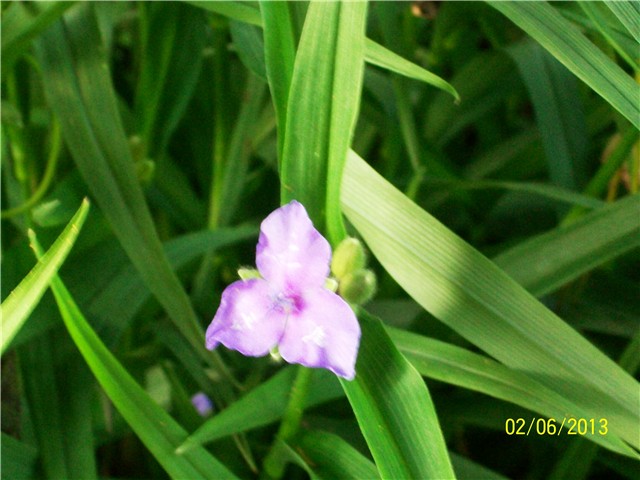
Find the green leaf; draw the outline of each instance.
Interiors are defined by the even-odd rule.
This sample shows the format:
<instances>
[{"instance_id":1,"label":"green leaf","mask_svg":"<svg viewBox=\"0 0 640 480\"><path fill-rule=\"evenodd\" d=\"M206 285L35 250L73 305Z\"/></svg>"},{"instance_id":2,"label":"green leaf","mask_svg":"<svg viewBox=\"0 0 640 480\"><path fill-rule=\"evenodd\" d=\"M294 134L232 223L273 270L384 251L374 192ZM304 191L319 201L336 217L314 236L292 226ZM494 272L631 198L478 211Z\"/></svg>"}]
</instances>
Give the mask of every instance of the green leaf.
<instances>
[{"instance_id":1,"label":"green leaf","mask_svg":"<svg viewBox=\"0 0 640 480\"><path fill-rule=\"evenodd\" d=\"M18 350L22 372L22 380L35 436L39 449L41 466L47 478L73 478L94 479L98 477L92 421L92 407L94 390L86 387L92 382L90 374L65 332L57 331L36 338Z\"/></svg>"},{"instance_id":2,"label":"green leaf","mask_svg":"<svg viewBox=\"0 0 640 480\"><path fill-rule=\"evenodd\" d=\"M576 193L571 190L543 183L523 182L516 182L489 180L472 180L468 181L462 180L426 179L422 182L429 186L444 186L450 191L457 189L479 190L486 189L503 189L512 192L521 192L533 194L538 196L571 205L578 206L589 209L597 209L607 205L604 201L585 194Z\"/></svg>"},{"instance_id":3,"label":"green leaf","mask_svg":"<svg viewBox=\"0 0 640 480\"><path fill-rule=\"evenodd\" d=\"M624 32L625 26L630 27L629 32L635 28L636 32L640 32L640 11L633 12L633 7L628 11L624 6L620 16L616 17L616 6L612 9L610 3L604 2L582 2L578 4L590 21L591 25L603 36L606 41L631 68L636 72L640 70L639 60L637 53L639 47L640 39L624 41L628 39L619 32ZM632 14L633 17L627 19L627 14ZM626 45L631 42L631 49ZM621 4L624 2L617 2Z\"/></svg>"},{"instance_id":4,"label":"green leaf","mask_svg":"<svg viewBox=\"0 0 640 480\"><path fill-rule=\"evenodd\" d=\"M460 100L460 96L454 87L443 79L399 55L398 55L372 40L366 39L366 61L371 64L375 65L401 75L426 83L451 94L456 100Z\"/></svg>"},{"instance_id":5,"label":"green leaf","mask_svg":"<svg viewBox=\"0 0 640 480\"><path fill-rule=\"evenodd\" d=\"M24 480L36 478L36 463L38 456L38 451L33 447L3 432L2 431L1 436L2 451L1 451L2 461L2 479Z\"/></svg>"},{"instance_id":6,"label":"green leaf","mask_svg":"<svg viewBox=\"0 0 640 480\"><path fill-rule=\"evenodd\" d=\"M295 378L295 367L287 367L251 391L224 410L205 422L199 429L194 432L180 448L181 452L187 451L196 446L230 435L243 432L273 423L281 418L287 406L288 396ZM314 374L305 402L305 407L308 408L343 396L343 393L334 375L324 370L317 370Z\"/></svg>"},{"instance_id":7,"label":"green leaf","mask_svg":"<svg viewBox=\"0 0 640 480\"><path fill-rule=\"evenodd\" d=\"M244 65L256 75L265 81L267 79L264 48L262 37L262 33L258 27L245 23L231 20L230 25L230 31L233 43L239 57Z\"/></svg>"},{"instance_id":8,"label":"green leaf","mask_svg":"<svg viewBox=\"0 0 640 480\"><path fill-rule=\"evenodd\" d=\"M510 402L547 417L556 419L559 425L569 412L577 418L589 418L589 413L577 404L548 388L543 384L518 371L507 367L489 358L441 341L409 332L387 327L390 336L398 348L422 375L437 380L487 394L493 397ZM632 457L637 457L636 453L631 449L617 436L610 433L605 436L596 435L589 437L596 443L615 452Z\"/></svg>"},{"instance_id":9,"label":"green leaf","mask_svg":"<svg viewBox=\"0 0 640 480\"><path fill-rule=\"evenodd\" d=\"M89 210L89 201L85 199L75 215L51 247L38 263L2 303L2 336L1 351L4 352L38 303L48 286L50 281L65 260L73 245L83 225Z\"/></svg>"},{"instance_id":10,"label":"green leaf","mask_svg":"<svg viewBox=\"0 0 640 480\"><path fill-rule=\"evenodd\" d=\"M202 52L206 44L206 20L202 10L179 2L140 3L140 28L142 33L141 42L140 74L136 90L135 107L139 131L145 143L146 150L151 158L156 158L163 154L167 143L183 114L194 90L201 70L203 56Z\"/></svg>"},{"instance_id":11,"label":"green leaf","mask_svg":"<svg viewBox=\"0 0 640 480\"><path fill-rule=\"evenodd\" d=\"M605 4L616 16L638 43L640 43L640 6L637 2L631 1L619 1L605 0Z\"/></svg>"},{"instance_id":12,"label":"green leaf","mask_svg":"<svg viewBox=\"0 0 640 480\"><path fill-rule=\"evenodd\" d=\"M622 199L605 207L595 210L566 227L562 227L532 238L495 257L493 261L533 295L539 297L556 290L563 285L583 274L635 248L640 246L640 196L634 195Z\"/></svg>"},{"instance_id":13,"label":"green leaf","mask_svg":"<svg viewBox=\"0 0 640 480\"><path fill-rule=\"evenodd\" d=\"M136 177L133 160L118 111L117 100L106 67L107 63L92 5L88 2L77 5L41 36L37 44L38 58L43 71L43 83L51 106L61 123L63 136L80 172L127 254L142 276L146 284L166 310L178 329L205 358L212 358L205 352L202 340L203 334L187 295L166 259L140 185Z\"/></svg>"},{"instance_id":14,"label":"green leaf","mask_svg":"<svg viewBox=\"0 0 640 480\"><path fill-rule=\"evenodd\" d=\"M305 432L300 440L295 442L295 450L301 453L301 457L305 459L309 469L320 479L375 479L380 478L377 469L372 462L339 436L318 430Z\"/></svg>"},{"instance_id":15,"label":"green leaf","mask_svg":"<svg viewBox=\"0 0 640 480\"><path fill-rule=\"evenodd\" d=\"M64 13L69 8L76 2L61 1L63 2L49 2L35 3L13 2L2 11L1 28L1 46L2 68L6 73L12 65L22 54L26 53L33 39Z\"/></svg>"},{"instance_id":16,"label":"green leaf","mask_svg":"<svg viewBox=\"0 0 640 480\"><path fill-rule=\"evenodd\" d=\"M356 378L351 382L340 380L349 400L382 478L454 478L453 472L436 413L430 396L425 384L418 373L406 360L392 343L379 320L361 311L360 319L362 335L356 368Z\"/></svg>"},{"instance_id":17,"label":"green leaf","mask_svg":"<svg viewBox=\"0 0 640 480\"><path fill-rule=\"evenodd\" d=\"M584 167L587 150L587 137L586 120L582 106L582 101L574 76L538 44L528 39L506 49L515 62L526 85L535 110L536 122L546 154L549 176L553 184L570 189L576 189L584 183L585 178L580 178L578 174L585 171Z\"/></svg>"},{"instance_id":18,"label":"green leaf","mask_svg":"<svg viewBox=\"0 0 640 480\"><path fill-rule=\"evenodd\" d=\"M129 264L120 269L107 284L96 282L96 289L91 286L84 287L88 290L87 295L90 300L87 308L91 317L96 318L95 327L99 334L106 339L107 345L111 346L118 342L122 334L141 307L149 300L150 293L139 273L133 266ZM230 228L221 228L214 231L201 231L188 234L172 239L163 245L164 252L173 269L178 270L189 262L206 253L212 253L223 247L235 244L256 236L257 228L249 225Z\"/></svg>"},{"instance_id":19,"label":"green leaf","mask_svg":"<svg viewBox=\"0 0 640 480\"><path fill-rule=\"evenodd\" d=\"M314 2L309 6L295 61L289 94L281 174L281 202L286 203L293 199L299 200L305 207L313 221L321 228L325 219L330 240L335 246L345 235L339 201L339 192L343 167L357 118L364 65L364 33L367 2L339 3Z\"/></svg>"},{"instance_id":20,"label":"green leaf","mask_svg":"<svg viewBox=\"0 0 640 480\"><path fill-rule=\"evenodd\" d=\"M477 463L476 463L461 455L450 452L452 462L456 476L460 480L475 480L479 479L488 480L506 480L507 477L505 477Z\"/></svg>"},{"instance_id":21,"label":"green leaf","mask_svg":"<svg viewBox=\"0 0 640 480\"><path fill-rule=\"evenodd\" d=\"M537 41L574 74L600 95L632 123L635 127L640 129L640 89L634 80L584 36L573 24L563 18L559 12L546 2L498 2L488 1L490 5L502 13Z\"/></svg>"},{"instance_id":22,"label":"green leaf","mask_svg":"<svg viewBox=\"0 0 640 480\"><path fill-rule=\"evenodd\" d=\"M96 378L113 403L127 422L169 475L175 478L237 478L202 447L198 447L183 455L177 455L174 450L187 438L187 432L168 415L164 410L151 400L147 393L142 389L104 345L92 329L61 280L56 277L52 280L51 286L67 330ZM32 241L36 247L37 255L41 256L34 234Z\"/></svg>"},{"instance_id":23,"label":"green leaf","mask_svg":"<svg viewBox=\"0 0 640 480\"><path fill-rule=\"evenodd\" d=\"M633 445L638 446L639 413L633 400L637 394L638 384L633 378L528 293L494 264L408 199L352 152L348 160L343 181L343 208L349 220L364 238L372 252L391 275L420 305L465 338L508 366L542 383L586 410L594 418L608 417L611 431Z\"/></svg>"},{"instance_id":24,"label":"green leaf","mask_svg":"<svg viewBox=\"0 0 640 480\"><path fill-rule=\"evenodd\" d=\"M237 121L233 130L224 162L218 174L218 178L214 178L215 186L212 192L212 202L210 214L210 220L213 225L220 226L229 225L241 201L249 170L249 163L253 150L252 139L255 135L257 120L267 92L266 84L256 76L249 76L243 98L244 98Z\"/></svg>"},{"instance_id":25,"label":"green leaf","mask_svg":"<svg viewBox=\"0 0 640 480\"><path fill-rule=\"evenodd\" d=\"M282 160L282 152L285 135L287 106L296 52L296 47L293 26L288 3L281 1L261 1L260 6L264 30L264 52L267 76L276 113L278 133L278 159Z\"/></svg>"},{"instance_id":26,"label":"green leaf","mask_svg":"<svg viewBox=\"0 0 640 480\"><path fill-rule=\"evenodd\" d=\"M242 1L217 1L213 2L209 1L193 1L189 0L188 3L214 13L257 26L261 26L261 22L260 11L248 2Z\"/></svg>"}]
</instances>

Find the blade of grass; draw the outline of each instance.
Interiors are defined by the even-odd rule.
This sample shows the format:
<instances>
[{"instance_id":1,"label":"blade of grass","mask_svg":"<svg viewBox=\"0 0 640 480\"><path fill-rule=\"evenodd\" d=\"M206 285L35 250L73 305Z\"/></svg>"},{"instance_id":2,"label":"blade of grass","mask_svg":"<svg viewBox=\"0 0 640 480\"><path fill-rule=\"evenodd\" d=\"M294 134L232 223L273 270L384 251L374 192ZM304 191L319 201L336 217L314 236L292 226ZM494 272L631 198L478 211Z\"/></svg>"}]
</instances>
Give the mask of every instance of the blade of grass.
<instances>
[{"instance_id":1,"label":"blade of grass","mask_svg":"<svg viewBox=\"0 0 640 480\"><path fill-rule=\"evenodd\" d=\"M38 456L38 452L36 448L5 433L1 432L1 440L2 448L1 452L2 464L2 478L21 480L36 478L36 464Z\"/></svg>"},{"instance_id":2,"label":"blade of grass","mask_svg":"<svg viewBox=\"0 0 640 480\"><path fill-rule=\"evenodd\" d=\"M68 331L99 383L130 426L170 476L177 478L204 478L236 478L230 471L202 447L196 448L183 455L175 455L175 449L187 438L187 432L168 415L164 410L151 400L147 393L142 389L104 345L89 325L61 280L55 276L51 283L51 288ZM42 252L33 233L31 239L38 257L42 257Z\"/></svg>"},{"instance_id":3,"label":"blade of grass","mask_svg":"<svg viewBox=\"0 0 640 480\"><path fill-rule=\"evenodd\" d=\"M506 49L517 65L528 91L535 110L536 123L546 153L548 173L553 184L570 189L581 187L585 179L579 177L579 173L585 171L584 161L586 157L587 141L586 119L582 107L582 102L574 76L538 44L530 40L525 40Z\"/></svg>"},{"instance_id":4,"label":"blade of grass","mask_svg":"<svg viewBox=\"0 0 640 480\"><path fill-rule=\"evenodd\" d=\"M635 43L634 48L628 52L617 40L619 30L624 28L618 23L618 29L612 26L615 22L624 20L628 22L623 24L630 27L629 32L635 27L636 31L640 31L640 22L636 19L640 18L640 11L633 12L633 8L629 12L623 7L625 13L620 16L617 16L615 7L611 10L611 3L603 2L581 2L579 5L597 31L602 35L607 42L630 67L636 72L640 71L639 56L637 52L640 45ZM634 19L627 19L626 14L633 13L635 20L635 25L633 25ZM638 38L636 42L640 42Z\"/></svg>"},{"instance_id":5,"label":"blade of grass","mask_svg":"<svg viewBox=\"0 0 640 480\"><path fill-rule=\"evenodd\" d=\"M305 432L301 439L294 443L294 449L299 452L315 475L321 479L334 479L338 478L351 479L376 479L380 478L375 465L339 436L326 432L316 430Z\"/></svg>"},{"instance_id":6,"label":"blade of grass","mask_svg":"<svg viewBox=\"0 0 640 480\"><path fill-rule=\"evenodd\" d=\"M609 0L605 0L605 4L616 16L638 43L640 43L640 6L637 2L629 1L623 1L621 2Z\"/></svg>"},{"instance_id":7,"label":"blade of grass","mask_svg":"<svg viewBox=\"0 0 640 480\"><path fill-rule=\"evenodd\" d=\"M2 316L2 342L1 351L4 352L38 303L48 286L50 281L65 260L80 232L89 210L89 201L85 199L80 207L67 226L47 252L37 264L4 301L1 306Z\"/></svg>"},{"instance_id":8,"label":"blade of grass","mask_svg":"<svg viewBox=\"0 0 640 480\"><path fill-rule=\"evenodd\" d=\"M345 235L339 203L339 193L342 171L353 132L358 111L364 64L364 32L367 2L345 3L318 3L310 3L294 65L288 101L285 135L281 168L281 200L284 204L295 198L304 204L310 216L318 226L326 225L330 240L335 246Z\"/></svg>"},{"instance_id":9,"label":"blade of grass","mask_svg":"<svg viewBox=\"0 0 640 480\"><path fill-rule=\"evenodd\" d=\"M145 150L151 158L155 158L163 154L167 143L178 123L190 99L201 71L203 57L202 52L206 43L206 22L202 10L179 2L150 2L140 4L141 52L139 81L136 88L135 108L139 131L145 143Z\"/></svg>"},{"instance_id":10,"label":"blade of grass","mask_svg":"<svg viewBox=\"0 0 640 480\"><path fill-rule=\"evenodd\" d=\"M495 265L400 193L355 154L351 151L343 182L343 207L348 218L361 234L375 256L400 285L419 303L437 318L500 361L544 384L591 413L594 418L608 417L612 431L637 448L639 417L633 398L637 398L638 385L634 379L529 294Z\"/></svg>"},{"instance_id":11,"label":"blade of grass","mask_svg":"<svg viewBox=\"0 0 640 480\"><path fill-rule=\"evenodd\" d=\"M16 2L12 3L2 12L1 25L1 43L2 69L7 72L19 57L27 52L34 38L43 31L76 2L54 2L30 3Z\"/></svg>"},{"instance_id":12,"label":"blade of grass","mask_svg":"<svg viewBox=\"0 0 640 480\"><path fill-rule=\"evenodd\" d=\"M349 400L382 478L455 478L437 416L427 388L419 374L396 348L379 321L362 311L359 316L362 330L362 336L356 369L356 379L351 382L340 380Z\"/></svg>"},{"instance_id":13,"label":"blade of grass","mask_svg":"<svg viewBox=\"0 0 640 480\"><path fill-rule=\"evenodd\" d=\"M208 354L204 348L202 331L188 297L167 261L136 175L131 154L118 111L117 102L109 76L105 74L106 61L98 28L91 3L83 3L76 6L41 36L37 44L37 55L43 70L43 83L51 106L60 119L64 138L81 173L123 247L151 290L166 310L178 329L201 355L224 372L217 356Z\"/></svg>"},{"instance_id":14,"label":"blade of grass","mask_svg":"<svg viewBox=\"0 0 640 480\"><path fill-rule=\"evenodd\" d=\"M74 478L93 479L98 477L94 448L95 444L92 428L91 408L93 389L87 387L90 383L91 377L68 338L56 333L40 336L18 350L20 357L25 391L34 432L39 448L41 465L47 478Z\"/></svg>"},{"instance_id":15,"label":"blade of grass","mask_svg":"<svg viewBox=\"0 0 640 480\"><path fill-rule=\"evenodd\" d=\"M640 129L640 89L634 80L584 36L573 24L563 18L557 10L546 2L498 2L488 1L489 5L498 10L538 42L574 74L600 95L633 124L636 128Z\"/></svg>"},{"instance_id":16,"label":"blade of grass","mask_svg":"<svg viewBox=\"0 0 640 480\"><path fill-rule=\"evenodd\" d=\"M388 70L403 76L427 83L452 95L459 102L460 96L456 89L449 83L440 77L430 72L414 63L409 61L370 39L366 39L366 61L371 64Z\"/></svg>"},{"instance_id":17,"label":"blade of grass","mask_svg":"<svg viewBox=\"0 0 640 480\"><path fill-rule=\"evenodd\" d=\"M278 143L278 159L282 162L286 123L286 116L288 100L296 52L296 46L292 20L287 2L277 1L260 1L260 8L264 30L264 43L263 50L265 58L266 71L277 119Z\"/></svg>"},{"instance_id":18,"label":"blade of grass","mask_svg":"<svg viewBox=\"0 0 640 480\"><path fill-rule=\"evenodd\" d=\"M640 210L640 196L630 196L588 214L566 227L561 227L529 239L494 258L493 261L533 295L540 297L557 289L570 281L600 265L640 246L640 222L638 214Z\"/></svg>"},{"instance_id":19,"label":"blade of grass","mask_svg":"<svg viewBox=\"0 0 640 480\"><path fill-rule=\"evenodd\" d=\"M560 424L568 411L577 418L587 418L589 413L576 404L522 373L500 364L496 361L454 345L413 333L387 327L390 336L398 348L418 371L423 376L486 394L518 405L549 418L554 418ZM595 435L588 437L594 442L617 453L636 458L637 454L624 443L618 436L610 434L606 436Z\"/></svg>"}]
</instances>

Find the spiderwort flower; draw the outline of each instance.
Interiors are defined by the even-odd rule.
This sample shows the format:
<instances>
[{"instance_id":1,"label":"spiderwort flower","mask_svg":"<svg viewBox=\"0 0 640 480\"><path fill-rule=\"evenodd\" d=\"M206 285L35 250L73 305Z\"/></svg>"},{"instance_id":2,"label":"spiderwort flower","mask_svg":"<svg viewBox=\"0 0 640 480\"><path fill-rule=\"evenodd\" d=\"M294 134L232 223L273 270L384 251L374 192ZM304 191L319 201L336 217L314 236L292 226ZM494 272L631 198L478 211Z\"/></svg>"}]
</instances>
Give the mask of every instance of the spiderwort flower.
<instances>
[{"instance_id":1,"label":"spiderwort flower","mask_svg":"<svg viewBox=\"0 0 640 480\"><path fill-rule=\"evenodd\" d=\"M325 287L331 258L330 244L314 227L304 207L295 200L271 213L262 223L256 253L256 264L261 277L237 281L228 286L223 292L220 305L206 333L206 347L212 350L220 344L249 356L264 356L277 345L280 354L285 361L311 367L325 368L351 381L355 375L355 365L361 332L358 322L350 306L339 296Z\"/></svg>"},{"instance_id":2,"label":"spiderwort flower","mask_svg":"<svg viewBox=\"0 0 640 480\"><path fill-rule=\"evenodd\" d=\"M213 403L209 397L203 392L199 392L192 396L191 400L192 404L200 416L205 417L209 416L213 410Z\"/></svg>"}]
</instances>

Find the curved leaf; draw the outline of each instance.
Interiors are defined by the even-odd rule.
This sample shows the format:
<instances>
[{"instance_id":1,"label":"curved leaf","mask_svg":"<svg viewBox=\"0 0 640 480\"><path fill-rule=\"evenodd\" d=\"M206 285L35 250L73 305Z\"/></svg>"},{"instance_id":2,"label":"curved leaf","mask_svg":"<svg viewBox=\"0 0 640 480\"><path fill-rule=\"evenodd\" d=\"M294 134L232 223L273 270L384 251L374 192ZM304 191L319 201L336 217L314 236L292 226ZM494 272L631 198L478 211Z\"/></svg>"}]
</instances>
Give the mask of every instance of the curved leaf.
<instances>
[{"instance_id":1,"label":"curved leaf","mask_svg":"<svg viewBox=\"0 0 640 480\"><path fill-rule=\"evenodd\" d=\"M2 318L2 335L1 352L4 352L38 303L52 279L66 258L80 232L89 210L89 201L85 199L75 215L48 251L42 257L37 264L4 301L1 306Z\"/></svg>"}]
</instances>

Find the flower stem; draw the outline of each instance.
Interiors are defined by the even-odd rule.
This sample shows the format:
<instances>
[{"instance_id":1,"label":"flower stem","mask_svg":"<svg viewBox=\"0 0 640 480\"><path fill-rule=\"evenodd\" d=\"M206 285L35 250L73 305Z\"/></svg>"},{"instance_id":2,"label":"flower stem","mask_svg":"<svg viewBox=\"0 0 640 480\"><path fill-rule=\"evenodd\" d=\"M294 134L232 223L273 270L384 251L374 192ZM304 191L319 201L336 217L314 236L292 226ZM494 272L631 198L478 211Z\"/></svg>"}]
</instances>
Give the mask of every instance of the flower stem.
<instances>
[{"instance_id":1,"label":"flower stem","mask_svg":"<svg viewBox=\"0 0 640 480\"><path fill-rule=\"evenodd\" d=\"M274 442L263 463L264 470L268 477L275 480L281 479L284 473L285 461L281 453L281 446L296 435L299 429L304 409L304 405L310 383L313 370L299 365L296 378L292 387L288 404Z\"/></svg>"}]
</instances>

